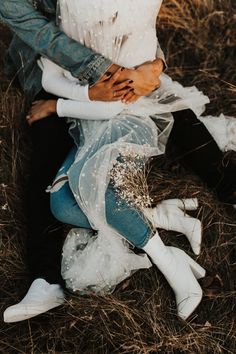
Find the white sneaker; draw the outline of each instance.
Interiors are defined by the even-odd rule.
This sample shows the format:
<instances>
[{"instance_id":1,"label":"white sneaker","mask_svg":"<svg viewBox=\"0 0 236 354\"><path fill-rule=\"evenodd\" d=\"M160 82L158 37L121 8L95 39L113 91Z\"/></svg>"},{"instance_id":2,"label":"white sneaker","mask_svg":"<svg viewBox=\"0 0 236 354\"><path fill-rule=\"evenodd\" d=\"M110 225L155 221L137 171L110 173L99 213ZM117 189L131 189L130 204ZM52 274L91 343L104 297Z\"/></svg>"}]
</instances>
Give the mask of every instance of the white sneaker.
<instances>
[{"instance_id":1,"label":"white sneaker","mask_svg":"<svg viewBox=\"0 0 236 354\"><path fill-rule=\"evenodd\" d=\"M59 284L50 284L45 280L40 278L33 281L25 297L18 304L8 307L3 314L4 322L9 323L13 322L22 321L46 312L51 309L63 304L64 300L64 292Z\"/></svg>"}]
</instances>

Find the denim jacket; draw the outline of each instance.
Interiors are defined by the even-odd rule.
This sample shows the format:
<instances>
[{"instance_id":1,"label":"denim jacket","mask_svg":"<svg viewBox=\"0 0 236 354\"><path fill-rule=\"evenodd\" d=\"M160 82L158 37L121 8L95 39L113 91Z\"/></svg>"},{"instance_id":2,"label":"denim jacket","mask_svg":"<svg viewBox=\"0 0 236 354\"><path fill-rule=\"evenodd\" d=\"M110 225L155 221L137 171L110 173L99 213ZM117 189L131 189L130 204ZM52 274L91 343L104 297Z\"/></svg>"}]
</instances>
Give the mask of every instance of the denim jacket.
<instances>
[{"instance_id":1,"label":"denim jacket","mask_svg":"<svg viewBox=\"0 0 236 354\"><path fill-rule=\"evenodd\" d=\"M40 54L45 56L72 73L72 75L80 79L82 84L91 84L97 81L106 71L113 62L99 54L94 52L66 36L59 28L56 23L56 14L57 0L0 0L0 20L6 23L15 34L8 50L6 61L6 72L9 74L17 74L21 85L28 96L33 98L41 89L41 71L36 62Z\"/></svg>"},{"instance_id":2,"label":"denim jacket","mask_svg":"<svg viewBox=\"0 0 236 354\"><path fill-rule=\"evenodd\" d=\"M42 73L36 61L41 54L67 70L74 76L78 78L82 84L93 84L104 74L112 62L108 59L66 36L59 28L56 22L57 0L0 0L0 20L6 23L15 34L8 50L6 61L6 73L17 75L20 83L30 100L42 89L41 82ZM158 46L156 55L164 60L164 56L159 45Z\"/></svg>"}]
</instances>

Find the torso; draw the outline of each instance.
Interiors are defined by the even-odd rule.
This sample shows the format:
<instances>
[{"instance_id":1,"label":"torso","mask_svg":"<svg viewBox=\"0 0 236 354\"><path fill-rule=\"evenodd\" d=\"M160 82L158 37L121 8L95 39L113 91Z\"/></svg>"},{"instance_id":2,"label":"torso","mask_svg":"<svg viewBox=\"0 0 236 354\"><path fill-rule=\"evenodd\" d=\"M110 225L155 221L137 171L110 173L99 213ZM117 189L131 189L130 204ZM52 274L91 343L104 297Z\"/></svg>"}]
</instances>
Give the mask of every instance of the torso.
<instances>
[{"instance_id":1,"label":"torso","mask_svg":"<svg viewBox=\"0 0 236 354\"><path fill-rule=\"evenodd\" d=\"M157 42L156 35L156 18L162 1L158 0L83 0L60 0L61 14L61 27L69 36L120 65L131 67L142 63L148 60L154 60L156 53Z\"/></svg>"}]
</instances>

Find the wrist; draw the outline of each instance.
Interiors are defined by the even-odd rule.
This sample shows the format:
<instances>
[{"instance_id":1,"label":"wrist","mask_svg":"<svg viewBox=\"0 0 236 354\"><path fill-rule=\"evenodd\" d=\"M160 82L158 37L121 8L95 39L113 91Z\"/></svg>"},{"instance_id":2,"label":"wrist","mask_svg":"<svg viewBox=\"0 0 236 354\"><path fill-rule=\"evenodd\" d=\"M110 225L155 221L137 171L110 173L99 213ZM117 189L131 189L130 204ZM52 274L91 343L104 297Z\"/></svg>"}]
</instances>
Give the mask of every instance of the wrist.
<instances>
[{"instance_id":1,"label":"wrist","mask_svg":"<svg viewBox=\"0 0 236 354\"><path fill-rule=\"evenodd\" d=\"M157 58L151 63L153 63L153 67L155 72L163 72L165 65L162 59L161 58Z\"/></svg>"},{"instance_id":2,"label":"wrist","mask_svg":"<svg viewBox=\"0 0 236 354\"><path fill-rule=\"evenodd\" d=\"M94 92L93 87L94 86L88 88L88 96L90 101L96 100L95 99Z\"/></svg>"},{"instance_id":3,"label":"wrist","mask_svg":"<svg viewBox=\"0 0 236 354\"><path fill-rule=\"evenodd\" d=\"M49 100L48 103L48 112L52 114L52 113L56 113L57 111L57 100Z\"/></svg>"},{"instance_id":4,"label":"wrist","mask_svg":"<svg viewBox=\"0 0 236 354\"><path fill-rule=\"evenodd\" d=\"M108 69L106 72L106 74L110 74L113 75L120 67L120 66L116 64L112 64Z\"/></svg>"},{"instance_id":5,"label":"wrist","mask_svg":"<svg viewBox=\"0 0 236 354\"><path fill-rule=\"evenodd\" d=\"M92 88L93 87L98 83L104 79L104 77L106 77L114 74L120 67L120 66L116 64L111 64L113 65L110 65L103 75L95 82L93 84L89 85L89 88ZM91 96L90 99L92 99Z\"/></svg>"}]
</instances>

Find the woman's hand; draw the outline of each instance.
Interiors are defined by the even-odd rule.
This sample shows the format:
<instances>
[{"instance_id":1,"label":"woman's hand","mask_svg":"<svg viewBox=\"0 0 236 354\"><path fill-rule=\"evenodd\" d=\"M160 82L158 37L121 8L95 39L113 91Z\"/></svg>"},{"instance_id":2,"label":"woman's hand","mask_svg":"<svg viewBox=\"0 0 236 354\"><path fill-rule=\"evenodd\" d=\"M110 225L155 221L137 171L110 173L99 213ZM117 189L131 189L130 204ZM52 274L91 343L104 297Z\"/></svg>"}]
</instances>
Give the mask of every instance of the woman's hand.
<instances>
[{"instance_id":1,"label":"woman's hand","mask_svg":"<svg viewBox=\"0 0 236 354\"><path fill-rule=\"evenodd\" d=\"M161 59L157 59L152 62L146 62L137 67L133 69L125 69L121 74L119 78L120 80L124 80L128 78L134 82L130 82L129 85L133 89L133 93L138 96L146 96L148 95L160 86L160 80L159 78L164 68L164 64Z\"/></svg>"},{"instance_id":2,"label":"woman's hand","mask_svg":"<svg viewBox=\"0 0 236 354\"><path fill-rule=\"evenodd\" d=\"M32 105L26 117L27 123L31 126L33 122L40 120L49 116L56 112L56 108L57 102L56 100L40 100L32 103Z\"/></svg>"},{"instance_id":3,"label":"woman's hand","mask_svg":"<svg viewBox=\"0 0 236 354\"><path fill-rule=\"evenodd\" d=\"M101 101L106 101L110 102L117 101L121 101L127 94L131 92L132 88L131 89L130 85L133 81L126 77L124 80L120 79L122 73L125 69L120 67L114 74L106 73L96 84L89 88L89 96L90 100ZM133 97L133 92L132 95Z\"/></svg>"},{"instance_id":4,"label":"woman's hand","mask_svg":"<svg viewBox=\"0 0 236 354\"><path fill-rule=\"evenodd\" d=\"M123 97L122 102L126 104L128 104L136 102L141 96L137 95L134 93L134 89L131 89L130 92L129 92Z\"/></svg>"}]
</instances>

